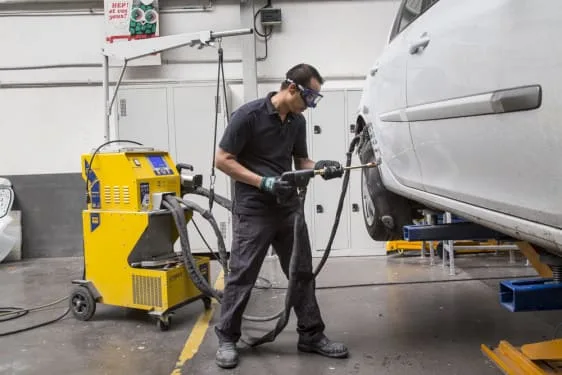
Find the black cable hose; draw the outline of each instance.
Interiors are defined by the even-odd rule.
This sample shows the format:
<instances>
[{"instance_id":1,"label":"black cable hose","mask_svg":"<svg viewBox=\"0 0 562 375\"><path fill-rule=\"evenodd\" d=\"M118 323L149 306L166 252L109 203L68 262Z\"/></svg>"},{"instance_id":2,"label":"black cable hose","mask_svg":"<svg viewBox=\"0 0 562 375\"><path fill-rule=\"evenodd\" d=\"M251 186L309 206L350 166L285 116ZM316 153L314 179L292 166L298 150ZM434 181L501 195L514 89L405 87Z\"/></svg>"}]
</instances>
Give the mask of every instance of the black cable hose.
<instances>
[{"instance_id":1,"label":"black cable hose","mask_svg":"<svg viewBox=\"0 0 562 375\"><path fill-rule=\"evenodd\" d=\"M184 263L187 271L198 289L203 293L218 300L222 298L222 293L216 290L210 286L206 279L201 273L191 252L186 226L187 224L185 220L184 211L176 200L171 196L166 196L162 203L171 213L178 230L180 228L183 230L179 230L180 243L184 257Z\"/></svg>"},{"instance_id":2,"label":"black cable hose","mask_svg":"<svg viewBox=\"0 0 562 375\"><path fill-rule=\"evenodd\" d=\"M194 226L197 232L212 256L217 261L218 261L224 268L226 265L220 257L214 252L209 244L203 235L199 227L196 223L193 217L189 220Z\"/></svg>"},{"instance_id":3,"label":"black cable hose","mask_svg":"<svg viewBox=\"0 0 562 375\"><path fill-rule=\"evenodd\" d=\"M337 208L334 221L328 242L322 258L314 272L314 279L319 274L326 262L330 254L332 245L339 225L340 220L344 202L349 182L350 171L351 170L347 169L344 174L341 191ZM346 162L345 166L348 167L351 165L352 155L355 148L360 138L359 136L355 136L350 144L348 151L346 154Z\"/></svg>"},{"instance_id":4,"label":"black cable hose","mask_svg":"<svg viewBox=\"0 0 562 375\"><path fill-rule=\"evenodd\" d=\"M180 203L184 204L189 209L198 213L207 220L212 226L217 237L219 252L219 258L225 259L225 264L223 265L224 275L228 275L227 256L226 248L222 234L214 217L210 211L204 209L196 203L173 196L165 196L165 202L173 202L171 207L180 237L181 248L189 275L194 279L199 279L194 281L200 291L210 297L213 297L220 303L222 299L222 293L211 287L207 281L199 272L189 244L185 220ZM283 310L273 315L261 317L248 315L242 315L245 320L256 322L267 322L278 318L283 314ZM164 205L170 210L170 203Z\"/></svg>"},{"instance_id":5,"label":"black cable hose","mask_svg":"<svg viewBox=\"0 0 562 375\"><path fill-rule=\"evenodd\" d=\"M218 250L220 262L226 275L228 271L227 265L228 263L228 255L226 250L226 246L218 225L214 217L210 211L204 209L196 203L189 201L185 201L178 197L174 196L169 196L174 203L175 208L183 211L180 204L184 204L187 208L198 213L211 224L217 238Z\"/></svg>"},{"instance_id":6,"label":"black cable hose","mask_svg":"<svg viewBox=\"0 0 562 375\"><path fill-rule=\"evenodd\" d=\"M0 322L3 322L19 318L29 313L29 309L22 308L18 307L1 307L0 310L0 316L4 316L6 315L9 317L5 318L0 318Z\"/></svg>"},{"instance_id":7,"label":"black cable hose","mask_svg":"<svg viewBox=\"0 0 562 375\"><path fill-rule=\"evenodd\" d=\"M70 307L68 307L66 311L61 315L51 320L47 321L34 325L11 331L0 333L0 337L2 337L27 331L54 323L60 320L66 316L70 311Z\"/></svg>"},{"instance_id":8,"label":"black cable hose","mask_svg":"<svg viewBox=\"0 0 562 375\"><path fill-rule=\"evenodd\" d=\"M232 202L227 198L221 196L215 193L212 196L213 196L213 200L218 204L229 211L232 211ZM209 198L211 197L211 194L210 190L203 187L197 187L192 194L198 195Z\"/></svg>"}]
</instances>

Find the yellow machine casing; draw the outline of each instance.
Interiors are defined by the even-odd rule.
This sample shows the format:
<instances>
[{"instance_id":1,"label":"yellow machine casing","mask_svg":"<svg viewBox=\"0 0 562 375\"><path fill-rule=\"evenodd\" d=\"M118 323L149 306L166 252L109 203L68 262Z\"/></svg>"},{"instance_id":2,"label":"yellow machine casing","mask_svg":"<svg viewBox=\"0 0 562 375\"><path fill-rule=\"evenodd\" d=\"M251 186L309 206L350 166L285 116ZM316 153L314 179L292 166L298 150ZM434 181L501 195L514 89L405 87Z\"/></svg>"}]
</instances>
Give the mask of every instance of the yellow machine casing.
<instances>
[{"instance_id":1,"label":"yellow machine casing","mask_svg":"<svg viewBox=\"0 0 562 375\"><path fill-rule=\"evenodd\" d=\"M87 208L82 212L83 226L85 270L84 279L76 283L86 285L99 303L146 310L157 316L162 316L172 309L202 297L206 307L211 300L202 295L189 276L182 261L178 261L173 247L179 235L171 213L161 206L162 196L168 194L180 196L180 177L168 153L145 148L129 148L97 153L93 159L91 154L81 155L82 175L86 182L89 197ZM196 257L200 271L209 280L209 258ZM191 217L191 211L185 211L186 223Z\"/></svg>"}]
</instances>

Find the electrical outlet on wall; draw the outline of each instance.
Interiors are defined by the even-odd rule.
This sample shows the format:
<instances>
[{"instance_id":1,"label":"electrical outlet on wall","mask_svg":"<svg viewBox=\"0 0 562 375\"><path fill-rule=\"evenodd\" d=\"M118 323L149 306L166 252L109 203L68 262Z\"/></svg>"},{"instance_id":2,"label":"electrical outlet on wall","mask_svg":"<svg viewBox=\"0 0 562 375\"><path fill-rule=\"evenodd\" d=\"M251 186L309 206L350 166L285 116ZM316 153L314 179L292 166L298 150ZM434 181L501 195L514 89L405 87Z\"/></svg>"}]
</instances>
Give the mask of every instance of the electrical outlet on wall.
<instances>
[{"instance_id":1,"label":"electrical outlet on wall","mask_svg":"<svg viewBox=\"0 0 562 375\"><path fill-rule=\"evenodd\" d=\"M263 27L264 26L273 26L280 25L282 22L282 18L281 9L279 8L264 8L260 10L261 16L261 17L260 21Z\"/></svg>"}]
</instances>

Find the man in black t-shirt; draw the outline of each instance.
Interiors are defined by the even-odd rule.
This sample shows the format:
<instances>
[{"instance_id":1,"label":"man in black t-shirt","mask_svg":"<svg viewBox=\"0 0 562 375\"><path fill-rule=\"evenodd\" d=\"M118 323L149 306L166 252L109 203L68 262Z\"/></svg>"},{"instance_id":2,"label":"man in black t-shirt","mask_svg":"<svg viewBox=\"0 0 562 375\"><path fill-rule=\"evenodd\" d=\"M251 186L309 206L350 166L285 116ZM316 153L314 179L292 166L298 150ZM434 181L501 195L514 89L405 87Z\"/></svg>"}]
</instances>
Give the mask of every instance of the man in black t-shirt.
<instances>
[{"instance_id":1,"label":"man in black t-shirt","mask_svg":"<svg viewBox=\"0 0 562 375\"><path fill-rule=\"evenodd\" d=\"M293 220L298 211L299 202L293 188L289 187L279 180L281 173L292 170L293 160L296 169L325 169L324 180L342 176L342 168L339 162L326 160L314 162L308 158L306 135L306 121L302 112L308 108L314 108L322 96L320 92L323 79L315 68L306 64L299 64L289 70L279 92L269 93L266 97L249 102L235 111L218 147L215 166L235 180L233 207L233 237L228 275L221 304L221 318L215 330L220 342L215 361L222 368L234 368L238 362L237 342L240 338L242 316L270 244L278 256L284 273L288 277L289 265L293 243ZM298 350L339 358L346 357L348 353L345 345L330 341L324 334L325 328L316 299L312 265L312 255L306 229L301 248L304 252L300 257L297 285L295 311L298 321ZM284 203L277 203L280 196L284 197Z\"/></svg>"}]
</instances>

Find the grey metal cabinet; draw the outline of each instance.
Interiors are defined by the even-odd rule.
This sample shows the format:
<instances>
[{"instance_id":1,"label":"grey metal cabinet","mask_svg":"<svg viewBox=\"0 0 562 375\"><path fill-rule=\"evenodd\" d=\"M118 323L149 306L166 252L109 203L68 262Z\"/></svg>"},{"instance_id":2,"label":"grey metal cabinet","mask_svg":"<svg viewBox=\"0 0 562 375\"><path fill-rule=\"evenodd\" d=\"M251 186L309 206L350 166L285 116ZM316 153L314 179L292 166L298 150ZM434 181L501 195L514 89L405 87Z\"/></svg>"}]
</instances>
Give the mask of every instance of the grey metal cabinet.
<instances>
[{"instance_id":1,"label":"grey metal cabinet","mask_svg":"<svg viewBox=\"0 0 562 375\"><path fill-rule=\"evenodd\" d=\"M116 111L117 123L117 135L118 139L124 139L139 142L146 146L165 150L169 152L169 129L167 103L167 92L166 88L160 87L141 87L143 88L127 89L121 88L118 94L118 98Z\"/></svg>"},{"instance_id":2,"label":"grey metal cabinet","mask_svg":"<svg viewBox=\"0 0 562 375\"><path fill-rule=\"evenodd\" d=\"M307 111L310 155L313 160L330 159L338 160L343 164L346 159L346 153L354 136L354 126L362 90L356 89L335 90L323 91L324 98L316 109ZM333 256L353 256L382 255L386 254L385 243L372 241L366 230L362 210L361 181L361 171L355 170L350 173L349 184L337 233L332 246ZM315 257L321 256L328 242L336 211L343 180L339 179L326 181L318 177L311 183L311 191L307 208L307 220L311 229L311 239ZM352 165L357 165L361 162L355 152L352 157Z\"/></svg>"},{"instance_id":3,"label":"grey metal cabinet","mask_svg":"<svg viewBox=\"0 0 562 375\"><path fill-rule=\"evenodd\" d=\"M169 152L175 163L183 162L194 166L194 173L203 174L203 186L209 189L211 173L214 135L216 85L211 84L184 84L186 85L138 86L122 88L118 94L117 133L120 139L131 139L142 143L147 146L165 150ZM227 210L215 204L213 208L213 213L225 238L227 249L230 249L231 233L231 217ZM195 222L210 246L215 251L218 247L215 234L206 220L195 213ZM230 199L230 179L220 171L216 170L215 192ZM188 223L188 234L193 252L208 250L193 223ZM217 136L217 144L224 132L225 122L224 102L221 97ZM189 195L185 197L205 208L209 207L208 199L200 196ZM230 93L226 94L230 104ZM175 247L179 250L179 240Z\"/></svg>"},{"instance_id":4,"label":"grey metal cabinet","mask_svg":"<svg viewBox=\"0 0 562 375\"><path fill-rule=\"evenodd\" d=\"M210 183L213 153L215 147L214 142L215 104L216 87L211 85L203 86L189 85L191 86L175 87L171 89L172 94L173 108L172 114L174 127L174 133L173 142L175 143L176 157L177 162L183 162L194 165L195 173L203 175L203 186L209 189ZM230 212L215 203L212 211L225 239L227 248L230 248L231 228ZM211 247L217 251L216 236L210 224L196 213L194 221ZM215 193L230 198L230 179L223 173L215 168ZM189 226L190 242L194 251L207 250L206 246L192 222ZM224 104L221 100L217 132L217 145L219 142L225 129ZM186 197L205 208L209 207L208 198L192 195Z\"/></svg>"},{"instance_id":5,"label":"grey metal cabinet","mask_svg":"<svg viewBox=\"0 0 562 375\"><path fill-rule=\"evenodd\" d=\"M345 114L345 91L327 91L323 93L324 97L318 107L309 111L310 120L308 124L308 133L310 134L309 151L312 159L316 161L326 159L344 162L347 139L345 125L346 121ZM332 225L336 214L338 199L341 189L342 179L335 179L327 181L317 176L311 183L312 190L313 230L313 249L320 251L324 250L328 242ZM349 211L344 208L349 204L347 196L341 216L339 227L332 246L332 250L346 249L350 247L348 232Z\"/></svg>"}]
</instances>

